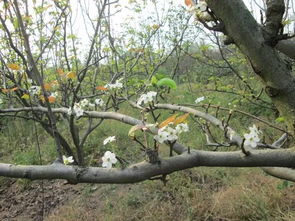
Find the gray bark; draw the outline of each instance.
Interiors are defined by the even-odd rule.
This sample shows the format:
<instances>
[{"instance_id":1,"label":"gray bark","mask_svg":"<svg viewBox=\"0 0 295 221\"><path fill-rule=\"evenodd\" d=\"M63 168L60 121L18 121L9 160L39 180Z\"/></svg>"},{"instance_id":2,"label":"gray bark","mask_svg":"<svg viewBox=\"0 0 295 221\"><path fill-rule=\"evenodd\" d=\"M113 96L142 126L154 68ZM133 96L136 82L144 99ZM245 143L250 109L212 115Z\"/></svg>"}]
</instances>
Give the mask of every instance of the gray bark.
<instances>
[{"instance_id":1,"label":"gray bark","mask_svg":"<svg viewBox=\"0 0 295 221\"><path fill-rule=\"evenodd\" d=\"M248 59L257 75L262 80L265 90L279 111L286 119L290 133L294 134L295 128L295 117L294 113L295 109L295 82L294 78L291 74L291 68L279 55L277 51L269 43L269 39L266 39L265 31L255 20L244 4L242 0L206 0L209 6L216 16L224 25L224 33L232 39L234 43Z\"/></svg>"},{"instance_id":2,"label":"gray bark","mask_svg":"<svg viewBox=\"0 0 295 221\"><path fill-rule=\"evenodd\" d=\"M3 176L17 178L25 178L33 180L40 179L64 179L68 180L72 183L132 183L146 180L155 176L169 174L173 172L199 166L220 167L256 167L260 166L271 167L275 166L284 167L295 167L295 155L294 151L286 150L275 150L261 151L255 150L248 156L243 155L240 151L228 152L191 151L191 153L184 153L180 155L161 160L161 163L157 164L152 164L145 162L132 165L130 167L123 169L107 169L95 167L88 167L66 166L62 164L55 164L44 166L38 166L34 165L28 166L23 166L7 164L0 164L0 176Z\"/></svg>"}]
</instances>

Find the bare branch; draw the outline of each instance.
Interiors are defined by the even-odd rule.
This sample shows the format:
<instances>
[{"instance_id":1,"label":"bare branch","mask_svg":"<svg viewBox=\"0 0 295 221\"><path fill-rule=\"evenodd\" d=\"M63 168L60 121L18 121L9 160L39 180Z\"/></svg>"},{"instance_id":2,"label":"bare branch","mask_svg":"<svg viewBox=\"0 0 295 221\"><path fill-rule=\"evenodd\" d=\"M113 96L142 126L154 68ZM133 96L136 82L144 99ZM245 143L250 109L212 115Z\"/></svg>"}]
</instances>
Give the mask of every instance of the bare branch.
<instances>
[{"instance_id":1,"label":"bare branch","mask_svg":"<svg viewBox=\"0 0 295 221\"><path fill-rule=\"evenodd\" d=\"M249 156L245 157L240 151L230 152L191 151L191 154L186 153L166 159L162 159L160 164L152 164L145 162L132 165L130 167L123 169L108 169L93 167L87 167L65 166L61 164L55 164L44 166L36 166L32 165L28 166L24 166L8 164L0 164L0 176L19 178L25 178L33 180L40 179L64 179L68 180L72 183L133 183L143 181L159 175L168 174L177 171L199 166L204 166L217 167L221 166L228 167L247 167L268 166L295 167L295 155L294 151L281 150L255 151L253 150Z\"/></svg>"}]
</instances>

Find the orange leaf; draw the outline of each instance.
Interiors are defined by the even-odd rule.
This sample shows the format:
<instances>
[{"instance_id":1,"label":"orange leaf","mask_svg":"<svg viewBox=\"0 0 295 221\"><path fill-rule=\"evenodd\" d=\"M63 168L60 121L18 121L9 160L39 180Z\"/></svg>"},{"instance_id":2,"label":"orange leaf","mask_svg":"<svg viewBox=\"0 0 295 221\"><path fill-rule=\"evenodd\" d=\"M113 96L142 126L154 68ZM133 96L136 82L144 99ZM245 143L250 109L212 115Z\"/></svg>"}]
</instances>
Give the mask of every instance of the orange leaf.
<instances>
[{"instance_id":1,"label":"orange leaf","mask_svg":"<svg viewBox=\"0 0 295 221\"><path fill-rule=\"evenodd\" d=\"M178 117L179 118L175 119L173 123L175 124L173 125L177 125L184 122L187 118L189 115L189 113L187 113L183 115Z\"/></svg>"},{"instance_id":2,"label":"orange leaf","mask_svg":"<svg viewBox=\"0 0 295 221\"><path fill-rule=\"evenodd\" d=\"M102 86L97 86L96 89L99 90L104 90L102 91L107 90L108 90L106 87Z\"/></svg>"},{"instance_id":3,"label":"orange leaf","mask_svg":"<svg viewBox=\"0 0 295 221\"><path fill-rule=\"evenodd\" d=\"M51 89L51 84L49 83L45 83L44 85L44 89L47 91Z\"/></svg>"},{"instance_id":4,"label":"orange leaf","mask_svg":"<svg viewBox=\"0 0 295 221\"><path fill-rule=\"evenodd\" d=\"M14 63L10 63L6 65L9 66L7 67L13 70L18 70L16 71L20 70L20 66L18 64Z\"/></svg>"},{"instance_id":5,"label":"orange leaf","mask_svg":"<svg viewBox=\"0 0 295 221\"><path fill-rule=\"evenodd\" d=\"M171 116L167 118L167 119L160 123L159 128L162 128L169 124L169 123L174 122L174 121L177 116L177 114L175 114Z\"/></svg>"},{"instance_id":6,"label":"orange leaf","mask_svg":"<svg viewBox=\"0 0 295 221\"><path fill-rule=\"evenodd\" d=\"M15 91L18 90L18 87L15 87L11 89L11 91Z\"/></svg>"},{"instance_id":7,"label":"orange leaf","mask_svg":"<svg viewBox=\"0 0 295 221\"><path fill-rule=\"evenodd\" d=\"M54 103L56 99L54 96L49 96L48 99L49 103Z\"/></svg>"},{"instance_id":8,"label":"orange leaf","mask_svg":"<svg viewBox=\"0 0 295 221\"><path fill-rule=\"evenodd\" d=\"M191 7L193 4L192 0L185 0L185 2L186 6Z\"/></svg>"},{"instance_id":9,"label":"orange leaf","mask_svg":"<svg viewBox=\"0 0 295 221\"><path fill-rule=\"evenodd\" d=\"M56 80L54 80L50 82L50 85L53 86L57 86L58 85L58 81Z\"/></svg>"},{"instance_id":10,"label":"orange leaf","mask_svg":"<svg viewBox=\"0 0 295 221\"><path fill-rule=\"evenodd\" d=\"M9 91L9 89L7 89L3 88L2 91L4 93L8 93Z\"/></svg>"},{"instance_id":11,"label":"orange leaf","mask_svg":"<svg viewBox=\"0 0 295 221\"><path fill-rule=\"evenodd\" d=\"M64 71L61 69L59 68L56 70L59 75L64 75Z\"/></svg>"},{"instance_id":12,"label":"orange leaf","mask_svg":"<svg viewBox=\"0 0 295 221\"><path fill-rule=\"evenodd\" d=\"M72 79L76 77L76 73L72 71L70 72L68 72L66 76L67 78Z\"/></svg>"}]
</instances>

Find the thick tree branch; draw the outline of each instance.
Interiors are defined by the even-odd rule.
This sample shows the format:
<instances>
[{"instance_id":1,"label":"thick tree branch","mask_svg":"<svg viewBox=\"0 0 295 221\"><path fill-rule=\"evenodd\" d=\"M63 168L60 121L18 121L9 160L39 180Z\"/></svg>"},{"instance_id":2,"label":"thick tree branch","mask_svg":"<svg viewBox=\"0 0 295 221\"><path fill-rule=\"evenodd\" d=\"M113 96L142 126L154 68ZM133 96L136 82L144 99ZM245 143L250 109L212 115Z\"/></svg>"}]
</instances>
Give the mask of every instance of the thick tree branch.
<instances>
[{"instance_id":1,"label":"thick tree branch","mask_svg":"<svg viewBox=\"0 0 295 221\"><path fill-rule=\"evenodd\" d=\"M284 54L290 58L295 59L295 43L294 39L290 39L286 40L283 40L278 42L275 48L279 51Z\"/></svg>"},{"instance_id":2,"label":"thick tree branch","mask_svg":"<svg viewBox=\"0 0 295 221\"><path fill-rule=\"evenodd\" d=\"M295 182L295 170L290 168L276 167L262 167L263 171L270 175L278 178L287 180Z\"/></svg>"},{"instance_id":3,"label":"thick tree branch","mask_svg":"<svg viewBox=\"0 0 295 221\"><path fill-rule=\"evenodd\" d=\"M0 164L0 176L19 178L26 178L34 180L39 179L64 179L68 180L72 183L131 183L143 181L158 175L169 174L173 172L199 166L220 167L220 166L229 167L249 167L266 166L295 167L295 155L294 151L286 150L278 150L258 151L256 150L246 157L240 151L230 152L219 152L197 151L191 151L191 154L186 153L166 159L162 159L160 164L152 164L145 162L132 165L130 167L123 169L107 169L95 167L87 167L67 166L60 164L55 164L44 166L38 166L32 165L28 166L24 166L8 164Z\"/></svg>"},{"instance_id":4,"label":"thick tree branch","mask_svg":"<svg viewBox=\"0 0 295 221\"><path fill-rule=\"evenodd\" d=\"M266 14L266 18L265 25L264 29L266 33L265 37L270 45L276 45L277 41L276 38L279 33L280 30L282 30L282 20L285 10L285 4L284 0L267 0L266 3L267 7Z\"/></svg>"}]
</instances>

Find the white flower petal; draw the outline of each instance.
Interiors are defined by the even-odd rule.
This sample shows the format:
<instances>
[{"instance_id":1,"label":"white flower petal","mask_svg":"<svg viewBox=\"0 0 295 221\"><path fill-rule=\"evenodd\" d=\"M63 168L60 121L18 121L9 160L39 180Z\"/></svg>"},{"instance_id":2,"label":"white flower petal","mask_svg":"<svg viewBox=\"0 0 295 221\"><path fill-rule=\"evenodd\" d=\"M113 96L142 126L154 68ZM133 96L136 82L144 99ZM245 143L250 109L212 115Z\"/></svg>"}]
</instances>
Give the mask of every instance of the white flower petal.
<instances>
[{"instance_id":1,"label":"white flower petal","mask_svg":"<svg viewBox=\"0 0 295 221\"><path fill-rule=\"evenodd\" d=\"M195 100L196 105L197 104L206 99L205 98L204 96L202 97L200 97Z\"/></svg>"}]
</instances>

